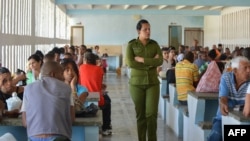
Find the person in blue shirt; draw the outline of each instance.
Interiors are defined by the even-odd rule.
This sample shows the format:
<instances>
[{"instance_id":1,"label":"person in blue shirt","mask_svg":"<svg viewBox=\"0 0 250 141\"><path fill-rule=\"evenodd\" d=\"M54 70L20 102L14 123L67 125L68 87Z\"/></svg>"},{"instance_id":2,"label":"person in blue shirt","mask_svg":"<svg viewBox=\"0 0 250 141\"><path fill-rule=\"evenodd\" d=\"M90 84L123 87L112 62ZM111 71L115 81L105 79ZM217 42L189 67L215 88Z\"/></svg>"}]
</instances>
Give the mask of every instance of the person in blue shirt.
<instances>
[{"instance_id":1,"label":"person in blue shirt","mask_svg":"<svg viewBox=\"0 0 250 141\"><path fill-rule=\"evenodd\" d=\"M222 124L221 119L222 115L227 117L229 109L233 109L236 105L243 106L245 103L245 98L247 91L248 86L250 83L250 62L247 58L242 56L239 56L232 59L231 62L232 71L230 72L224 72L220 80L219 91L219 103L217 112L215 117L213 120L213 125L210 133L207 139L207 141L222 141Z\"/></svg>"},{"instance_id":2,"label":"person in blue shirt","mask_svg":"<svg viewBox=\"0 0 250 141\"><path fill-rule=\"evenodd\" d=\"M88 95L88 89L84 86L83 86L78 83L79 77L79 72L78 67L74 60L72 59L64 59L60 61L64 71L63 74L65 80L63 81L67 84L70 85L72 92L73 95L72 96L76 98L79 98L82 104L82 108L84 105L83 105ZM76 108L76 105L75 106Z\"/></svg>"}]
</instances>

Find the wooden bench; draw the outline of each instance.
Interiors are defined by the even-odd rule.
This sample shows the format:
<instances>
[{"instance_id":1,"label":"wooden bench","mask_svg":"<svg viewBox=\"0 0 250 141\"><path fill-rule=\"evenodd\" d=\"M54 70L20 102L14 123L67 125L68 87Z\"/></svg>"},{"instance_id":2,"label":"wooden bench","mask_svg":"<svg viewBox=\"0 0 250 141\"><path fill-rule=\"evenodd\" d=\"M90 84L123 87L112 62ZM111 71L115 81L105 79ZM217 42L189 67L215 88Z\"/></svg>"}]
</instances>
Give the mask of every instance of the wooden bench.
<instances>
[{"instance_id":1,"label":"wooden bench","mask_svg":"<svg viewBox=\"0 0 250 141\"><path fill-rule=\"evenodd\" d=\"M72 140L75 141L99 141L99 128L101 127L102 123L102 113L100 109L97 113L96 117L80 118L76 118L76 119L72 126ZM26 129L22 124L22 120L20 116L19 118L3 118L3 119L0 123L0 136L7 132L8 132L14 135L15 138L19 141L24 141L28 140L27 136Z\"/></svg>"}]
</instances>

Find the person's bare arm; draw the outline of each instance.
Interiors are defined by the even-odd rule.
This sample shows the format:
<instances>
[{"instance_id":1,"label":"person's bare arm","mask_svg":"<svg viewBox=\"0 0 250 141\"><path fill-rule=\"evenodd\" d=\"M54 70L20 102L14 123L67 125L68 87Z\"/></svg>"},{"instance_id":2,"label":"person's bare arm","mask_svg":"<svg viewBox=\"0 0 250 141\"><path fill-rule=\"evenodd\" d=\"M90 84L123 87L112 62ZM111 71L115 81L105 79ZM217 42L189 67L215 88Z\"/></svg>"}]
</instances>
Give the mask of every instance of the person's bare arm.
<instances>
[{"instance_id":1,"label":"person's bare arm","mask_svg":"<svg viewBox=\"0 0 250 141\"><path fill-rule=\"evenodd\" d=\"M243 111L243 115L247 117L250 117L250 94L246 94L245 101L245 103Z\"/></svg>"},{"instance_id":2,"label":"person's bare arm","mask_svg":"<svg viewBox=\"0 0 250 141\"><path fill-rule=\"evenodd\" d=\"M26 120L26 112L22 112L22 123L24 127L27 127Z\"/></svg>"},{"instance_id":3,"label":"person's bare arm","mask_svg":"<svg viewBox=\"0 0 250 141\"><path fill-rule=\"evenodd\" d=\"M220 108L221 114L225 116L228 115L228 110L229 112L228 107L228 98L226 97L221 97L219 101L220 105Z\"/></svg>"},{"instance_id":4,"label":"person's bare arm","mask_svg":"<svg viewBox=\"0 0 250 141\"><path fill-rule=\"evenodd\" d=\"M84 92L80 94L79 98L82 103L84 103L85 102L88 95L88 92Z\"/></svg>"},{"instance_id":5,"label":"person's bare arm","mask_svg":"<svg viewBox=\"0 0 250 141\"><path fill-rule=\"evenodd\" d=\"M20 115L19 110L20 109L13 109L15 110L7 111L9 110L4 110L3 114L4 113L3 117L4 116L12 118L16 118Z\"/></svg>"},{"instance_id":6,"label":"person's bare arm","mask_svg":"<svg viewBox=\"0 0 250 141\"><path fill-rule=\"evenodd\" d=\"M15 85L20 81L25 80L26 79L26 75L24 74L18 74L20 75L15 75L17 76L12 79L12 84Z\"/></svg>"}]
</instances>

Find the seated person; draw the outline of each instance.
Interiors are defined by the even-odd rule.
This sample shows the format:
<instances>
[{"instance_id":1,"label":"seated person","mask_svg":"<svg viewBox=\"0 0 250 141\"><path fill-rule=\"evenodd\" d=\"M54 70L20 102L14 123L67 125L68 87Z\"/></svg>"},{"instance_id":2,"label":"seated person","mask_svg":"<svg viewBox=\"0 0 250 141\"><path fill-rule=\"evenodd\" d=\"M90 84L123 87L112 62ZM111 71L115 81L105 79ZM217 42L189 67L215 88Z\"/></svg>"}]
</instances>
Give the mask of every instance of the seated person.
<instances>
[{"instance_id":1,"label":"seated person","mask_svg":"<svg viewBox=\"0 0 250 141\"><path fill-rule=\"evenodd\" d=\"M25 87L24 94L23 102L21 110L22 114L22 120L23 124L27 129L27 134L30 141L45 140L45 141L61 139L64 141L70 141L72 134L72 123L75 118L74 105L73 100L71 94L71 90L70 86L64 83L63 70L62 66L57 62L53 61L49 61L44 63L41 69L41 79L30 84Z\"/></svg>"},{"instance_id":2,"label":"seated person","mask_svg":"<svg viewBox=\"0 0 250 141\"><path fill-rule=\"evenodd\" d=\"M1 100L4 104L4 110L2 112L3 116L14 117L18 116L19 114L19 109L15 109L10 111L8 111L8 108L6 100L11 97L12 97L12 93L15 92L17 93L19 98L22 99L23 97L23 92L24 88L21 86L17 86L13 85L11 74L11 73L8 69L4 67L0 67L0 102Z\"/></svg>"},{"instance_id":3,"label":"seated person","mask_svg":"<svg viewBox=\"0 0 250 141\"><path fill-rule=\"evenodd\" d=\"M18 70L16 71L14 77L13 75L12 83L13 85L20 86L25 86L26 84L26 78L27 80L26 76L26 72L20 69L16 69Z\"/></svg>"},{"instance_id":4,"label":"seated person","mask_svg":"<svg viewBox=\"0 0 250 141\"><path fill-rule=\"evenodd\" d=\"M249 83L250 75L250 62L246 57L240 56L232 59L232 65L231 63L232 71L230 72L224 72L221 77L220 81L219 90L219 102L218 109L216 115L213 120L213 123L211 131L207 139L207 141L222 141L222 125L221 116L227 116L230 108L232 109L233 108L237 105L241 106L245 104L245 100L244 99L246 95L246 93L249 93L248 89L250 82ZM243 114L247 116L249 112L246 104L245 106ZM246 100L249 101L248 97Z\"/></svg>"},{"instance_id":5,"label":"seated person","mask_svg":"<svg viewBox=\"0 0 250 141\"><path fill-rule=\"evenodd\" d=\"M80 84L87 87L88 91L91 92L99 92L100 96L100 100L98 101L98 105L102 110L103 121L102 130L102 134L105 135L112 135L111 121L111 107L110 103L106 102L108 95L103 94L103 89L102 85L103 83L103 79L104 73L102 68L96 64L97 62L98 56L92 53L88 52L87 51L84 55L84 62L79 68L80 80Z\"/></svg>"},{"instance_id":6,"label":"seated person","mask_svg":"<svg viewBox=\"0 0 250 141\"><path fill-rule=\"evenodd\" d=\"M171 68L175 67L177 62L177 57L175 47L169 47L169 57L168 61L171 65Z\"/></svg>"},{"instance_id":7,"label":"seated person","mask_svg":"<svg viewBox=\"0 0 250 141\"><path fill-rule=\"evenodd\" d=\"M193 65L194 58L194 54L191 52L187 52L184 57L184 60L180 62L177 63L175 69L176 82L176 86L178 98L179 103L185 105L187 105L187 92L190 91L195 91L195 87L197 86L199 79L198 68L194 63Z\"/></svg>"},{"instance_id":8,"label":"seated person","mask_svg":"<svg viewBox=\"0 0 250 141\"><path fill-rule=\"evenodd\" d=\"M247 89L247 93L245 99L245 104L243 110L243 115L247 117L250 117L250 84ZM249 61L250 59L250 47L245 47L247 48L244 48L243 52L242 50L242 55L248 58Z\"/></svg>"},{"instance_id":9,"label":"seated person","mask_svg":"<svg viewBox=\"0 0 250 141\"><path fill-rule=\"evenodd\" d=\"M169 49L166 47L164 47L160 50L162 50L163 60L163 64L161 66L157 67L157 71L158 71L160 77L162 78L166 78L166 73L168 69L172 68L172 66L170 62L168 61L169 57Z\"/></svg>"},{"instance_id":10,"label":"seated person","mask_svg":"<svg viewBox=\"0 0 250 141\"><path fill-rule=\"evenodd\" d=\"M209 63L212 61L216 61L217 64L219 68L221 73L223 73L225 67L224 63L221 62L219 58L221 57L218 55L221 55L217 53L215 49L213 49L209 51L208 56L208 61L202 65L199 69L199 73L200 77L204 74L207 68Z\"/></svg>"},{"instance_id":11,"label":"seated person","mask_svg":"<svg viewBox=\"0 0 250 141\"><path fill-rule=\"evenodd\" d=\"M177 62L179 62L183 60L185 52L185 46L184 45L180 45L178 49Z\"/></svg>"},{"instance_id":12,"label":"seated person","mask_svg":"<svg viewBox=\"0 0 250 141\"><path fill-rule=\"evenodd\" d=\"M250 117L250 84L247 89L247 93L245 99L245 104L243 110L243 115L247 117Z\"/></svg>"},{"instance_id":13,"label":"seated person","mask_svg":"<svg viewBox=\"0 0 250 141\"><path fill-rule=\"evenodd\" d=\"M38 55L36 54L32 54L28 59L30 69L32 70L30 71L29 71L26 73L27 79L26 83L29 84L39 79L40 70L43 63L43 62L42 58Z\"/></svg>"},{"instance_id":14,"label":"seated person","mask_svg":"<svg viewBox=\"0 0 250 141\"><path fill-rule=\"evenodd\" d=\"M78 85L79 76L79 72L77 64L72 60L74 59L64 59L62 60L61 61L61 67L62 65L64 72L63 70L64 80L65 78L64 82L70 86L72 91L73 97L78 98L82 102L80 103L84 104L85 101L88 95L88 91L87 88L79 84ZM85 105L81 105L79 105L82 107Z\"/></svg>"},{"instance_id":15,"label":"seated person","mask_svg":"<svg viewBox=\"0 0 250 141\"><path fill-rule=\"evenodd\" d=\"M198 56L198 57L199 58L195 59L194 64L196 64L199 69L205 62L206 64L207 58L207 54L203 51L199 51Z\"/></svg>"}]
</instances>

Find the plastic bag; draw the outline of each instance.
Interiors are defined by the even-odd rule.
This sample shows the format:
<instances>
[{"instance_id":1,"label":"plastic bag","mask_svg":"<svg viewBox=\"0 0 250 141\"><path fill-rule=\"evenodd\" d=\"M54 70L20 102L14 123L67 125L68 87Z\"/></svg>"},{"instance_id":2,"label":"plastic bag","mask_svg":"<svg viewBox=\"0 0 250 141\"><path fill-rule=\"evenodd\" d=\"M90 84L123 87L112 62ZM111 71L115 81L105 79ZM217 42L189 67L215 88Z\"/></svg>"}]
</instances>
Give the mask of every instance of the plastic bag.
<instances>
[{"instance_id":1,"label":"plastic bag","mask_svg":"<svg viewBox=\"0 0 250 141\"><path fill-rule=\"evenodd\" d=\"M12 97L8 98L6 101L8 109L8 111L10 111L16 109L20 109L21 108L22 100L18 97L16 92L13 92L12 95Z\"/></svg>"}]
</instances>

